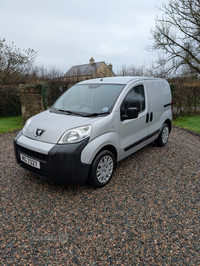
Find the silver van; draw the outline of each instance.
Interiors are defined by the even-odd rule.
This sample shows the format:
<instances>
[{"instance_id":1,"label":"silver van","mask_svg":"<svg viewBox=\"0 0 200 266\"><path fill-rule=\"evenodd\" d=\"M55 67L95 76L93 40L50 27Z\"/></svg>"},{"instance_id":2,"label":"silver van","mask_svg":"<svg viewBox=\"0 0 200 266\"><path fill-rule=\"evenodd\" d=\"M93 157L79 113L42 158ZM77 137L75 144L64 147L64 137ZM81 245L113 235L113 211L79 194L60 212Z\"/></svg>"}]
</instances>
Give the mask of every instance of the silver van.
<instances>
[{"instance_id":1,"label":"silver van","mask_svg":"<svg viewBox=\"0 0 200 266\"><path fill-rule=\"evenodd\" d=\"M29 119L14 140L14 146L17 163L24 168L43 178L56 183L72 185L84 183L87 181L95 187L101 187L107 184L111 179L116 163L153 141L159 146L166 145L171 130L172 110L172 102L170 86L166 80L157 78L139 77L127 77L114 77L86 80L77 84L69 89L55 102L51 108Z\"/></svg>"}]
</instances>

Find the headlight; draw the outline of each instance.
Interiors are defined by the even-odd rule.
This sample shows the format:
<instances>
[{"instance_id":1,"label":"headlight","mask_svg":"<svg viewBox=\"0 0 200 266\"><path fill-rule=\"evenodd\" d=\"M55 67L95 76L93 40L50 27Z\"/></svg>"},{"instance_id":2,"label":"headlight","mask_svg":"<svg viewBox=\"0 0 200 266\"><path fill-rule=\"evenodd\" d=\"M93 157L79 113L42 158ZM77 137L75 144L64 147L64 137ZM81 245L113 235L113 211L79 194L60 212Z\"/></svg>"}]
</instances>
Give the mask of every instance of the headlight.
<instances>
[{"instance_id":1,"label":"headlight","mask_svg":"<svg viewBox=\"0 0 200 266\"><path fill-rule=\"evenodd\" d=\"M92 126L90 125L80 127L71 129L65 132L62 136L58 142L58 144L74 143L79 142L83 140L88 137L90 137Z\"/></svg>"},{"instance_id":2,"label":"headlight","mask_svg":"<svg viewBox=\"0 0 200 266\"><path fill-rule=\"evenodd\" d=\"M24 134L26 129L30 123L32 119L33 118L29 118L26 122L22 130L23 135Z\"/></svg>"}]
</instances>

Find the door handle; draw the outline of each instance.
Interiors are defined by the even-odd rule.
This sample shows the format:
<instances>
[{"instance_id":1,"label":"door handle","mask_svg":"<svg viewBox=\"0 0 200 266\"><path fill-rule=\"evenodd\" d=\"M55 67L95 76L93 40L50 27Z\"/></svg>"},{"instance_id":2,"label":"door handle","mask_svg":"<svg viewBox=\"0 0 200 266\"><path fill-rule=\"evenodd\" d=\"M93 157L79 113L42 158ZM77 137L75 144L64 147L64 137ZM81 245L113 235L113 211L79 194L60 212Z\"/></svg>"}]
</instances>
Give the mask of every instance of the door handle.
<instances>
[{"instance_id":1,"label":"door handle","mask_svg":"<svg viewBox=\"0 0 200 266\"><path fill-rule=\"evenodd\" d=\"M150 123L153 119L153 112L151 112L150 115Z\"/></svg>"},{"instance_id":2,"label":"door handle","mask_svg":"<svg viewBox=\"0 0 200 266\"><path fill-rule=\"evenodd\" d=\"M150 122L149 121L149 113L147 113L146 116L146 123Z\"/></svg>"}]
</instances>

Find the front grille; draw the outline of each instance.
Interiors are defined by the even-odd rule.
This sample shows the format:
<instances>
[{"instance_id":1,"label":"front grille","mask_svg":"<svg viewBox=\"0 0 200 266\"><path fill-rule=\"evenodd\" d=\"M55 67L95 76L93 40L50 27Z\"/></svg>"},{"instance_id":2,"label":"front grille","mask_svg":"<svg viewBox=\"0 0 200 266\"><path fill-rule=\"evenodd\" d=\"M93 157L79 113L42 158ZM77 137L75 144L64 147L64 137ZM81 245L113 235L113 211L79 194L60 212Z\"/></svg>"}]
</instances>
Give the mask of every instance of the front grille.
<instances>
[{"instance_id":1,"label":"front grille","mask_svg":"<svg viewBox=\"0 0 200 266\"><path fill-rule=\"evenodd\" d=\"M46 162L47 158L47 155L33 151L18 145L17 146L17 150L22 152L22 153L35 159L41 160L45 162Z\"/></svg>"},{"instance_id":2,"label":"front grille","mask_svg":"<svg viewBox=\"0 0 200 266\"><path fill-rule=\"evenodd\" d=\"M29 149L23 147L19 145L16 145L17 155L19 163L22 167L35 174L44 178L46 178L47 174L47 155L33 151ZM21 153L34 159L40 161L40 169L38 169L27 164L22 161L21 161L20 157L20 153Z\"/></svg>"}]
</instances>

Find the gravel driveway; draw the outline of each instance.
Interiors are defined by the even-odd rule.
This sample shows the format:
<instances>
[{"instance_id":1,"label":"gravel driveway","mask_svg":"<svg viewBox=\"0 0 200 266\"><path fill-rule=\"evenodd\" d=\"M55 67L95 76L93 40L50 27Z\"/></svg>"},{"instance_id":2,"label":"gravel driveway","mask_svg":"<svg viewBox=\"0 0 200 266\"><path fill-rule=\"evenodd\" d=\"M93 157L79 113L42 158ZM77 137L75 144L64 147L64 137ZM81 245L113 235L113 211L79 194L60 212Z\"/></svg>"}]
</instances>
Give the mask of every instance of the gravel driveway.
<instances>
[{"instance_id":1,"label":"gravel driveway","mask_svg":"<svg viewBox=\"0 0 200 266\"><path fill-rule=\"evenodd\" d=\"M107 186L101 189L94 189L88 185L67 187L50 184L19 167L15 162L13 150L13 140L17 132L0 135L1 215L1 244L0 265L97 265L200 265L200 250L199 245L200 233L200 136L191 134L174 126L168 143L163 149L151 144L119 163L111 181Z\"/></svg>"}]
</instances>

